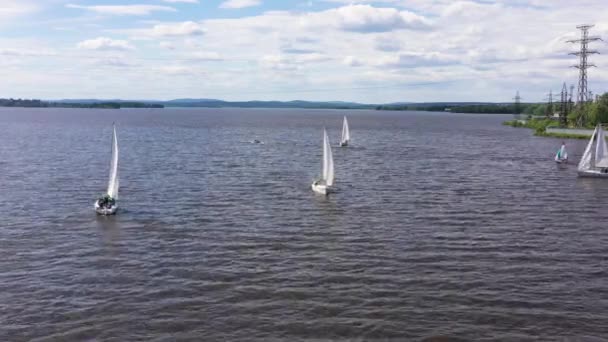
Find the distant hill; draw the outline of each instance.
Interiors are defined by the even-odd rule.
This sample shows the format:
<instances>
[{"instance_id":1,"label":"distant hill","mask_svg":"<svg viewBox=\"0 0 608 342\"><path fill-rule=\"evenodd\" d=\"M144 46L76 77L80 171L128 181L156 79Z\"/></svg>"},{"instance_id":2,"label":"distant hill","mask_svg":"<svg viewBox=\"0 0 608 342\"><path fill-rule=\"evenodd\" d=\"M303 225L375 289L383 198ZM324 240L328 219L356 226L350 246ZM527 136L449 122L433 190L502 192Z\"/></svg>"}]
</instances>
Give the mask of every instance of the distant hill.
<instances>
[{"instance_id":1,"label":"distant hill","mask_svg":"<svg viewBox=\"0 0 608 342\"><path fill-rule=\"evenodd\" d=\"M247 108L297 108L320 109L373 109L377 106L375 105L336 101L332 102L320 102L296 100L292 101L227 101L211 99L180 99L168 101L159 102L167 107L195 107L218 108L226 107Z\"/></svg>"},{"instance_id":2,"label":"distant hill","mask_svg":"<svg viewBox=\"0 0 608 342\"><path fill-rule=\"evenodd\" d=\"M445 111L465 113L509 113L520 112L532 104L521 103L519 107L515 108L513 103L469 102L399 102L384 104L365 104L353 102L335 101L305 101L301 100L285 101L228 101L206 98L182 98L165 101L159 100L132 100L110 99L92 99L73 99L51 100L46 101L31 99L0 99L0 106L21 107L62 107L85 108L148 108L183 107L224 108L228 107L239 108L292 108L315 109L368 109L398 111Z\"/></svg>"}]
</instances>

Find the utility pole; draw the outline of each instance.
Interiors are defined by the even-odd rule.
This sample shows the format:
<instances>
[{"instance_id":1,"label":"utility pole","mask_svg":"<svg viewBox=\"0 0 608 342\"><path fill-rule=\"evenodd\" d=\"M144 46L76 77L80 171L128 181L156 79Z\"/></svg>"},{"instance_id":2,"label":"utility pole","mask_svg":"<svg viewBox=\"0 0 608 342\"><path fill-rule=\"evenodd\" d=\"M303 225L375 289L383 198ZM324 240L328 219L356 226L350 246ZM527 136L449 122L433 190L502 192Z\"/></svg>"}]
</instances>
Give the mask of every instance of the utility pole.
<instances>
[{"instance_id":1,"label":"utility pole","mask_svg":"<svg viewBox=\"0 0 608 342\"><path fill-rule=\"evenodd\" d=\"M579 69L578 91L577 102L581 107L588 101L587 78L587 69L596 65L588 63L588 55L593 54L598 54L597 50L588 50L588 42L602 40L598 37L590 37L588 30L595 25L578 25L577 29L581 30L581 38L567 41L570 43L580 43L580 51L571 53L571 55L575 55L579 57L579 64L572 67Z\"/></svg>"},{"instance_id":2,"label":"utility pole","mask_svg":"<svg viewBox=\"0 0 608 342\"><path fill-rule=\"evenodd\" d=\"M560 94L561 95L560 102L560 125L564 127L567 126L567 117L569 109L568 98L568 92L567 87L565 81L563 84L562 90Z\"/></svg>"},{"instance_id":3,"label":"utility pole","mask_svg":"<svg viewBox=\"0 0 608 342\"><path fill-rule=\"evenodd\" d=\"M548 101L545 116L546 114L546 118L548 118L552 117L553 113L553 96L552 91L551 89L548 95Z\"/></svg>"},{"instance_id":4,"label":"utility pole","mask_svg":"<svg viewBox=\"0 0 608 342\"><path fill-rule=\"evenodd\" d=\"M515 115L520 114L521 110L521 98L519 94L519 91L516 91L516 96L513 98L515 102L514 103L514 109Z\"/></svg>"},{"instance_id":5,"label":"utility pole","mask_svg":"<svg viewBox=\"0 0 608 342\"><path fill-rule=\"evenodd\" d=\"M573 110L574 104L573 99L574 89L575 87L572 83L570 86L569 98L568 101L569 107L568 112L570 112Z\"/></svg>"}]
</instances>

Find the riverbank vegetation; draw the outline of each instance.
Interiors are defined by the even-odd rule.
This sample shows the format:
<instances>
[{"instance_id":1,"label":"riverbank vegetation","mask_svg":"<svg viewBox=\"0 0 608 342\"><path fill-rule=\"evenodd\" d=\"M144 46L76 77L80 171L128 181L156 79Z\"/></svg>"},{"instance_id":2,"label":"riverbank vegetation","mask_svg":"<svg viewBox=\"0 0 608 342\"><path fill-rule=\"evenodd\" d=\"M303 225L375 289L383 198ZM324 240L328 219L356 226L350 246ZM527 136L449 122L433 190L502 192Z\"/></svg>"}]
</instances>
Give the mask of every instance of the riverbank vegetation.
<instances>
[{"instance_id":1,"label":"riverbank vegetation","mask_svg":"<svg viewBox=\"0 0 608 342\"><path fill-rule=\"evenodd\" d=\"M65 102L59 101L55 102L49 101L44 101L36 99L0 99L0 107L16 107L39 108L88 108L109 109L132 108L163 108L165 105L153 103L155 104L130 101L124 101L116 102L112 101L92 102Z\"/></svg>"},{"instance_id":2,"label":"riverbank vegetation","mask_svg":"<svg viewBox=\"0 0 608 342\"><path fill-rule=\"evenodd\" d=\"M504 122L503 124L513 127L520 127L533 129L535 135L572 139L587 139L588 135L560 132L548 132L546 128L555 127L560 127L559 121L547 118L548 114L552 116L553 111L548 104L535 104L527 107L523 112L521 118ZM608 123L608 93L604 93L594 101L581 105L575 106L572 111L568 114L565 127L561 126L563 128L583 128L592 129L598 124Z\"/></svg>"}]
</instances>

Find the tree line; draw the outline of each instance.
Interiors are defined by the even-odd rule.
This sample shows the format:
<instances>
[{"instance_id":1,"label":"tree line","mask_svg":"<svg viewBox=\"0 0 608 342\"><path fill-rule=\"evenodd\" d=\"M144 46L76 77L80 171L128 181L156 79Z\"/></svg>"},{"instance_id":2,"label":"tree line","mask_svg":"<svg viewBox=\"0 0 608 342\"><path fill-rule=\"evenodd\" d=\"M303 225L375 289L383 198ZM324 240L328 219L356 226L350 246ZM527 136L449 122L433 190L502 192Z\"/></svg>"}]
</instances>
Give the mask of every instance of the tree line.
<instances>
[{"instance_id":1,"label":"tree line","mask_svg":"<svg viewBox=\"0 0 608 342\"><path fill-rule=\"evenodd\" d=\"M101 102L83 103L43 101L38 99L14 99L11 98L7 99L0 99L0 107L19 107L42 108L54 107L67 108L94 108L109 109L132 108L164 108L164 105L160 104L152 104L148 103L127 101L123 102L115 102L111 101L105 102Z\"/></svg>"}]
</instances>

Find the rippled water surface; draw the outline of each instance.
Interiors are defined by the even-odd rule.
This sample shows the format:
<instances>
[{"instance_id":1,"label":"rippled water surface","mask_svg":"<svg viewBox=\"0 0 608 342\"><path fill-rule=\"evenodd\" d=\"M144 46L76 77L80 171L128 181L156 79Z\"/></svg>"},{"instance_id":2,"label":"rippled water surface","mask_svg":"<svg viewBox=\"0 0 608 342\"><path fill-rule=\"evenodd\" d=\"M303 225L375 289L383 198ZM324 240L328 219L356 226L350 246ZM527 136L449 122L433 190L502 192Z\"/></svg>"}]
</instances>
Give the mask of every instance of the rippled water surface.
<instances>
[{"instance_id":1,"label":"rippled water surface","mask_svg":"<svg viewBox=\"0 0 608 342\"><path fill-rule=\"evenodd\" d=\"M551 160L561 140L533 137L530 130L501 126L508 117L407 112L209 109L121 110L11 109L0 109L0 203L3 213L0 225L0 341L157 340L259 341L338 340L418 340L434 336L448 336L479 341L494 340L591 341L608 339L608 180L577 178L575 167L587 141L567 141L571 165L559 169ZM328 198L313 195L309 185L320 172L322 126L337 145L343 115L348 113L353 141L349 148L334 148L337 192ZM116 217L97 217L91 206L107 185L110 152L111 122L117 121L120 149L120 212ZM250 144L258 138L266 144Z\"/></svg>"}]
</instances>

